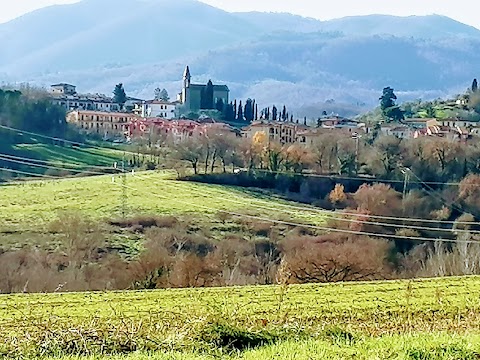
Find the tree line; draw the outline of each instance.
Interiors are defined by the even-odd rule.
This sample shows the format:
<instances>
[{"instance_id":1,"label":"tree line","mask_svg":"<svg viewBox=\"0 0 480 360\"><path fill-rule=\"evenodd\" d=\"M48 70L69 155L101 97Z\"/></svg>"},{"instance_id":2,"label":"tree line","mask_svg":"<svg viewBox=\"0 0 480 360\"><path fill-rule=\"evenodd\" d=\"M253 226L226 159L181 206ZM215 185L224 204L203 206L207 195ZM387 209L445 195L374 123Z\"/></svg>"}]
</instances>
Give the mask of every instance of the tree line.
<instances>
[{"instance_id":1,"label":"tree line","mask_svg":"<svg viewBox=\"0 0 480 360\"><path fill-rule=\"evenodd\" d=\"M53 134L59 136L65 134L67 127L65 110L61 107L53 104L47 94L39 90L27 88L18 90L0 89L0 123L2 125L44 134Z\"/></svg>"}]
</instances>

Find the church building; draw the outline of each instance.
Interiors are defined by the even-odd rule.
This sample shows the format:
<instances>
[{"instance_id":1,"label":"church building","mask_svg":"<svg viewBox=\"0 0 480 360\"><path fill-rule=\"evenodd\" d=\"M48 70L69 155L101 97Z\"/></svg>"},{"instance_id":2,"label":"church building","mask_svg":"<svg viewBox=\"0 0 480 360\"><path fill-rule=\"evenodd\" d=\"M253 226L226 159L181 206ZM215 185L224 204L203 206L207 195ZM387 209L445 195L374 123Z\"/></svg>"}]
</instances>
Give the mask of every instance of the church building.
<instances>
[{"instance_id":1,"label":"church building","mask_svg":"<svg viewBox=\"0 0 480 360\"><path fill-rule=\"evenodd\" d=\"M227 85L214 85L210 79L206 85L198 84L191 84L191 76L189 66L187 66L183 76L183 85L182 92L178 95L178 99L182 104L183 111L197 111L203 109L215 109L218 103L228 104L229 100L229 89Z\"/></svg>"}]
</instances>

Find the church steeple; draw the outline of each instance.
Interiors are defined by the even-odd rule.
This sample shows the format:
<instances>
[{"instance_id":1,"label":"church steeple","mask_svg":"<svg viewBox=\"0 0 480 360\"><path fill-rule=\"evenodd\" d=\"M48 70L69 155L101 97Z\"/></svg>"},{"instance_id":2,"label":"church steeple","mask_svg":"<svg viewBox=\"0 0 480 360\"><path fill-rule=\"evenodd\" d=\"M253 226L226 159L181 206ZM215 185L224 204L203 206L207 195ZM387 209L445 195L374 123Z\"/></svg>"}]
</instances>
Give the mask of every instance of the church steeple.
<instances>
[{"instance_id":1,"label":"church steeple","mask_svg":"<svg viewBox=\"0 0 480 360\"><path fill-rule=\"evenodd\" d=\"M187 65L184 72L183 78L184 88L188 88L190 86L191 80L191 76L189 66Z\"/></svg>"}]
</instances>

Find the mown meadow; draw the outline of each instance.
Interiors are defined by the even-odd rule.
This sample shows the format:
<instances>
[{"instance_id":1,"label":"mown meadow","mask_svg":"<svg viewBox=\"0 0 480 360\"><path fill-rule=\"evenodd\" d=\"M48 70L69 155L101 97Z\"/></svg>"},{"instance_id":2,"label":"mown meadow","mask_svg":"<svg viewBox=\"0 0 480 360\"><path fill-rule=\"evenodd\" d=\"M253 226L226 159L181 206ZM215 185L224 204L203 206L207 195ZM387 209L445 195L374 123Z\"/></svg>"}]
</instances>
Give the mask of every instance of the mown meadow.
<instances>
[{"instance_id":1,"label":"mown meadow","mask_svg":"<svg viewBox=\"0 0 480 360\"><path fill-rule=\"evenodd\" d=\"M305 359L478 359L480 355L480 297L480 277L464 277L429 280L329 284L325 285L288 285L199 289L174 289L150 291L93 293L6 295L0 296L0 352L7 357L36 357L74 359L102 359L109 354L111 359Z\"/></svg>"}]
</instances>

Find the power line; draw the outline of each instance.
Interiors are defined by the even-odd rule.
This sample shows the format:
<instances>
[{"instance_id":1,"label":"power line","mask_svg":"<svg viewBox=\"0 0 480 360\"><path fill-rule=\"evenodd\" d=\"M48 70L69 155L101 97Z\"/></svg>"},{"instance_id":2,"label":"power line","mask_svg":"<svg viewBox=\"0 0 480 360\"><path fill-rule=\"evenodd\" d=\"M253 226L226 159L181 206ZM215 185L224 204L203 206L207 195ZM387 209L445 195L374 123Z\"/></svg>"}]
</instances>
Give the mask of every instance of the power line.
<instances>
[{"instance_id":1,"label":"power line","mask_svg":"<svg viewBox=\"0 0 480 360\"><path fill-rule=\"evenodd\" d=\"M53 179L57 179L58 177L40 174L39 174L28 172L17 170L0 167L0 170L8 172L14 173L31 176L44 178Z\"/></svg>"},{"instance_id":2,"label":"power line","mask_svg":"<svg viewBox=\"0 0 480 360\"><path fill-rule=\"evenodd\" d=\"M300 227L305 227L320 230L355 235L360 235L384 238L390 238L414 241L423 241L436 242L438 241L456 243L480 243L480 241L473 240L443 239L436 239L421 237L415 237L399 235L389 235L359 231L340 229L336 229L327 227L323 227L309 224L302 224L288 221L278 220L262 217L244 214L213 208L203 205L177 199L177 202L213 211L221 212L232 215L247 218L284 225ZM159 194L148 192L148 194L164 199L168 199L167 197ZM147 192L131 186L127 186L128 188L137 192L142 192L147 193ZM125 186L121 184L115 184L118 186Z\"/></svg>"},{"instance_id":3,"label":"power line","mask_svg":"<svg viewBox=\"0 0 480 360\"><path fill-rule=\"evenodd\" d=\"M97 149L102 150L119 150L114 148L98 146L90 144L84 142L74 141L68 140L63 138L50 136L37 133L19 129L3 125L0 125L0 129L8 130L14 132L21 134L25 134L33 136L56 141L60 141L66 143L77 146L83 146L87 148ZM135 153L126 151L126 153L134 155ZM76 149L80 151L83 149ZM103 156L106 158L108 157Z\"/></svg>"},{"instance_id":4,"label":"power line","mask_svg":"<svg viewBox=\"0 0 480 360\"><path fill-rule=\"evenodd\" d=\"M0 156L20 160L27 160L34 163L39 163L48 165L57 166L63 165L73 167L88 168L107 169L111 169L111 167L86 164L80 164L63 162L60 164L55 163L44 160L41 160L32 158L15 156L8 154L0 154Z\"/></svg>"},{"instance_id":5,"label":"power line","mask_svg":"<svg viewBox=\"0 0 480 360\"><path fill-rule=\"evenodd\" d=\"M305 211L318 212L324 217L331 220L354 223L387 227L429 231L446 232L461 232L476 234L480 234L480 231L471 230L438 228L410 225L385 223L343 218L336 217L329 211L305 207L299 207L291 205L281 204L276 204L279 206L285 207L285 210L281 210L277 207L257 205L253 203L253 201L260 202L260 200L248 200L249 202L245 199L239 201L232 198L221 197L214 193L210 192L211 195L215 195L216 199L255 207L261 209L277 211L288 213L293 209ZM339 213L338 215L361 217L368 217L370 215L358 213L357 214L351 213ZM480 223L470 222L452 222L456 224L475 225ZM405 220L410 222L410 218L391 218L398 221ZM204 195L210 193L202 189L201 194ZM136 176L147 180L148 178L142 175L138 175ZM435 220L432 220L432 222L439 223ZM263 203L268 204L265 200ZM182 191L186 191L183 188Z\"/></svg>"},{"instance_id":6,"label":"power line","mask_svg":"<svg viewBox=\"0 0 480 360\"><path fill-rule=\"evenodd\" d=\"M403 220L413 222L441 223L446 224L461 224L472 225L476 223L470 222L464 222L441 220L420 219L416 218L394 217L383 216L377 215L362 215L371 218L387 220ZM1 155L2 156L6 156L17 159L21 159L38 162L43 162L36 159L22 157L18 157L10 155L5 154ZM312 176L325 177L335 179L335 177L330 176L326 175L310 174L295 174L298 176L305 176L303 175ZM50 137L51 136L42 135L29 132L24 132L27 133L32 134L44 137L51 139L60 140L64 140L68 142L68 140ZM276 173L280 173L292 175L291 173L265 170L256 170L260 172ZM342 212L342 215L351 216L359 216L359 214ZM98 175L102 175L105 173L101 173L90 171L80 171ZM0 125L0 127L6 128L12 130L21 132L21 130L16 129ZM365 181L367 178L353 178L343 177L346 179L359 179ZM58 169L65 170L78 171L78 170L55 167ZM306 208L304 207L300 209L313 211L313 208ZM325 210L321 210L315 209L317 211L325 212ZM97 168L107 169L107 167L99 167ZM107 148L96 147L94 148L107 149ZM420 181L421 179L412 172ZM126 170L124 169L118 170L123 172ZM418 183L428 184L421 181ZM123 156L122 162L125 161ZM74 166L80 166L75 164ZM44 166L38 166L41 167L46 167ZM376 149L376 151L380 154Z\"/></svg>"},{"instance_id":7,"label":"power line","mask_svg":"<svg viewBox=\"0 0 480 360\"><path fill-rule=\"evenodd\" d=\"M38 164L30 163L26 161L6 158L1 154L0 155L0 160L6 161L9 162L22 164L31 167L36 167L49 169L60 170L69 171L73 172L89 174L98 175L105 175L106 173L95 172L91 171L75 169L58 167L57 166L53 166Z\"/></svg>"},{"instance_id":8,"label":"power line","mask_svg":"<svg viewBox=\"0 0 480 360\"><path fill-rule=\"evenodd\" d=\"M400 217L386 216L366 214L362 214L342 211L338 215L352 216L357 217L359 216L368 218L384 220L406 221L413 222L418 222L446 224L457 224L476 225L480 225L480 222L471 222L457 221L439 220L418 218ZM317 212L323 215L329 216L333 212L322 209L314 208L315 207L298 206L287 204L278 203L277 206L285 207L291 210L301 210L308 211ZM269 205L268 201L255 200L255 201L264 203ZM220 198L223 200L231 201L231 198ZM136 176L146 178L145 175L138 175Z\"/></svg>"},{"instance_id":9,"label":"power line","mask_svg":"<svg viewBox=\"0 0 480 360\"><path fill-rule=\"evenodd\" d=\"M400 180L384 179L373 177L357 177L338 175L332 174L332 175L309 173L302 172L300 173L295 173L284 171L276 171L261 169L253 169L254 172L277 174L302 177L323 178L333 180L357 180L367 182L390 183L403 184L405 180ZM448 182L450 183L442 182L409 182L412 184L420 184L439 185L454 186L458 186L461 184L458 182Z\"/></svg>"},{"instance_id":10,"label":"power line","mask_svg":"<svg viewBox=\"0 0 480 360\"><path fill-rule=\"evenodd\" d=\"M177 199L178 202L209 210L221 212L236 216L253 219L279 224L291 226L312 228L318 230L334 232L347 234L360 235L384 238L389 238L416 241L439 241L455 243L478 243L480 242L475 240L441 239L435 239L423 237L416 237L400 235L388 235L379 233L331 228L308 224L303 224L290 221L276 220L264 217L250 215L233 212L220 209L216 209L211 207ZM0 168L2 170L18 173L42 177L53 178L62 180L64 177L55 177L43 175L24 172L22 171ZM140 190L137 188L121 184L114 183L116 185L125 188L133 190L138 193L139 192L148 193L144 190ZM164 199L168 199L168 197L150 192L147 194Z\"/></svg>"},{"instance_id":11,"label":"power line","mask_svg":"<svg viewBox=\"0 0 480 360\"><path fill-rule=\"evenodd\" d=\"M332 179L344 179L368 181L385 182L399 183L404 182L399 180L385 180L364 178L342 177L314 174L294 174L286 172L263 170L257 170L255 171L281 174L285 174L297 176L305 176L320 177ZM471 222L445 221L439 220L419 219L409 218L391 217L368 215L362 215L374 218L387 220L402 220L420 222L458 224L466 224L471 225L476 224ZM52 137L31 132L0 125L0 128L2 128L21 133L24 133L45 138L52 139L58 141L63 141L68 143L86 146L99 149L110 149L108 148L95 146L79 142L74 142L56 137ZM459 185L459 183L424 182L415 174L411 173L421 181L417 183L426 185L431 184L454 185ZM359 216L359 214L345 213L341 213L344 215ZM372 146L373 150L380 154L380 152ZM461 209L457 207L457 210L461 211Z\"/></svg>"}]
</instances>

